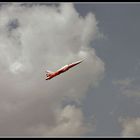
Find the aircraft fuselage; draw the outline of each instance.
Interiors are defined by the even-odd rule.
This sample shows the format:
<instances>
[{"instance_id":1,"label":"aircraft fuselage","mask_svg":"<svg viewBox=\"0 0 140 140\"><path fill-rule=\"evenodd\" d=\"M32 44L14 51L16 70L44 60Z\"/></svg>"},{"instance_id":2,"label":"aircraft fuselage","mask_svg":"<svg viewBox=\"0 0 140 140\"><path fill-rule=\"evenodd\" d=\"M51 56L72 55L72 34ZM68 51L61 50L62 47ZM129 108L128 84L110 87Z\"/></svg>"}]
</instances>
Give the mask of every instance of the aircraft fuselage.
<instances>
[{"instance_id":1,"label":"aircraft fuselage","mask_svg":"<svg viewBox=\"0 0 140 140\"><path fill-rule=\"evenodd\" d=\"M78 61L74 63L67 65L66 65L60 69L55 72L47 74L45 75L47 75L47 79L46 80L52 79L54 77L61 74L61 73L65 72L71 68L79 64L83 61L84 61L83 59L82 61Z\"/></svg>"}]
</instances>

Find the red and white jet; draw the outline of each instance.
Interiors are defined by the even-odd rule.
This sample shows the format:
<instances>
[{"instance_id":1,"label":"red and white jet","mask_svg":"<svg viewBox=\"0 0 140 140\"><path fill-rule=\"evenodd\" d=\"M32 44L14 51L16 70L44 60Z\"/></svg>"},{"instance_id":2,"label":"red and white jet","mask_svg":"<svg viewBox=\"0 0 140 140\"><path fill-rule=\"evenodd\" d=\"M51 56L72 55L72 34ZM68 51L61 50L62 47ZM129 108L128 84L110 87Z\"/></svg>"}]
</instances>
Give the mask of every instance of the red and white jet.
<instances>
[{"instance_id":1,"label":"red and white jet","mask_svg":"<svg viewBox=\"0 0 140 140\"><path fill-rule=\"evenodd\" d=\"M85 60L80 60L82 61L78 61L71 64L66 65L60 69L55 72L52 72L47 70L46 73L47 79L45 80L49 80L58 75L64 72L65 72L71 68L79 64Z\"/></svg>"}]
</instances>

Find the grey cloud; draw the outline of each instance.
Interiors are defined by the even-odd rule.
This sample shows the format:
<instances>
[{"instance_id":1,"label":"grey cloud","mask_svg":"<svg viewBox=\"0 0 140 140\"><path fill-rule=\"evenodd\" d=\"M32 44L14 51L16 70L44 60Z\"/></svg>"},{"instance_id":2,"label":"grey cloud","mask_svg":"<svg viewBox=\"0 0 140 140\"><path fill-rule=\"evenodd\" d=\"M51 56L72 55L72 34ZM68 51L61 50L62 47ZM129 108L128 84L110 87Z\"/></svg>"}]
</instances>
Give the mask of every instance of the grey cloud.
<instances>
[{"instance_id":1,"label":"grey cloud","mask_svg":"<svg viewBox=\"0 0 140 140\"><path fill-rule=\"evenodd\" d=\"M139 84L135 84L138 83L136 79L137 78L125 78L127 79L116 80L118 81L113 81L113 84L119 87L120 91L123 95L125 95L129 97L136 97L140 96L140 91Z\"/></svg>"},{"instance_id":2,"label":"grey cloud","mask_svg":"<svg viewBox=\"0 0 140 140\"><path fill-rule=\"evenodd\" d=\"M119 121L122 127L122 136L124 137L128 137L128 136L132 137L137 136L135 137L140 136L140 118L138 117L136 118L120 118Z\"/></svg>"}]
</instances>

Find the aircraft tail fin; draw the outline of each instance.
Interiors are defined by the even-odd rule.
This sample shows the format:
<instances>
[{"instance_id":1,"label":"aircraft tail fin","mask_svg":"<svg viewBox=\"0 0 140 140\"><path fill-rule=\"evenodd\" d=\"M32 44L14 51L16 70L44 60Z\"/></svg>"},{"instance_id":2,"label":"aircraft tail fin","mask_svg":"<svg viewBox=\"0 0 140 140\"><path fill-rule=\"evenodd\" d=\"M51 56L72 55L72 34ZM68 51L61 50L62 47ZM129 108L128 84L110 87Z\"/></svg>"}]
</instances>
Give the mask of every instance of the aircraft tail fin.
<instances>
[{"instance_id":1,"label":"aircraft tail fin","mask_svg":"<svg viewBox=\"0 0 140 140\"><path fill-rule=\"evenodd\" d=\"M46 72L46 76L49 77L53 72L48 70L46 71L44 72Z\"/></svg>"}]
</instances>

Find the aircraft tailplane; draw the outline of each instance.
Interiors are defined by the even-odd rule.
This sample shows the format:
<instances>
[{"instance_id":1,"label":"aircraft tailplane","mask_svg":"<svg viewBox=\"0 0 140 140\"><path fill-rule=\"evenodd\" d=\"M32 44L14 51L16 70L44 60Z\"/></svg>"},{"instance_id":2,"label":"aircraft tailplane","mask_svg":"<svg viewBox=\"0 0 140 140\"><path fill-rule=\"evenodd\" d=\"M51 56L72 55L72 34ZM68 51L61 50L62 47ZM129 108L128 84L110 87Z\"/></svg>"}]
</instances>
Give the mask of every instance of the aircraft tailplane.
<instances>
[{"instance_id":1,"label":"aircraft tailplane","mask_svg":"<svg viewBox=\"0 0 140 140\"><path fill-rule=\"evenodd\" d=\"M48 70L46 72L46 76L49 77L53 72Z\"/></svg>"}]
</instances>

